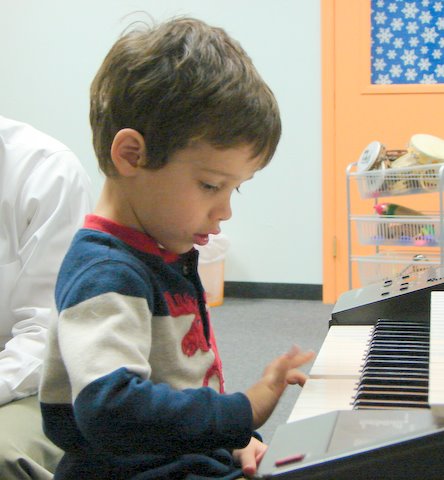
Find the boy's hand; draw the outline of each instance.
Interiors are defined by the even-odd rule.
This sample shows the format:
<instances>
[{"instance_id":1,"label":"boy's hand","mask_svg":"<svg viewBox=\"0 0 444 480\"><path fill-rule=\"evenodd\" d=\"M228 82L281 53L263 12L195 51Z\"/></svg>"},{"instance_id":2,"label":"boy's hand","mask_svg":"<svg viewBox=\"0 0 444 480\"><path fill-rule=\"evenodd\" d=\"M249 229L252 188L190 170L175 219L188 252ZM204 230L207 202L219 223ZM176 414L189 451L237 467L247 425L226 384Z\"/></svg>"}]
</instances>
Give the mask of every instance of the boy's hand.
<instances>
[{"instance_id":1,"label":"boy's hand","mask_svg":"<svg viewBox=\"0 0 444 480\"><path fill-rule=\"evenodd\" d=\"M260 427L268 419L286 388L288 384L298 384L302 386L307 378L305 374L298 370L297 368L313 359L315 354L311 351L305 352L301 351L299 347L293 346L287 353L277 358L265 368L262 378L254 385L245 392L246 395L250 401L253 413L253 425L255 429Z\"/></svg>"},{"instance_id":2,"label":"boy's hand","mask_svg":"<svg viewBox=\"0 0 444 480\"><path fill-rule=\"evenodd\" d=\"M267 446L256 438L252 437L249 444L245 448L236 450L233 451L233 456L235 460L239 462L242 468L243 474L248 477L252 477L257 471L257 467L265 453Z\"/></svg>"}]
</instances>

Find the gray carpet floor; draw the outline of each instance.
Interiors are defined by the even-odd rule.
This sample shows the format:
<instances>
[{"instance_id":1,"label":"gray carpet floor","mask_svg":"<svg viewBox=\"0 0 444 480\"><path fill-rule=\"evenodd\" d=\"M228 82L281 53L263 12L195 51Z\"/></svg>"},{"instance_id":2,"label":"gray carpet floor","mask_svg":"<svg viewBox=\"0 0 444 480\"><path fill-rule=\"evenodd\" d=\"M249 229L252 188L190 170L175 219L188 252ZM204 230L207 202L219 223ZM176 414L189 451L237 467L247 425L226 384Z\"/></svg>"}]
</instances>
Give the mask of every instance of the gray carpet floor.
<instances>
[{"instance_id":1,"label":"gray carpet floor","mask_svg":"<svg viewBox=\"0 0 444 480\"><path fill-rule=\"evenodd\" d=\"M333 305L324 304L320 301L302 300L282 300L225 298L223 305L211 308L211 317L224 370L226 392L244 391L259 379L265 366L278 356L285 352L295 343L305 349L310 349L318 352L325 338ZM289 386L280 401L274 412L265 425L259 429L265 442L269 442L277 426L286 422L300 391L300 386ZM302 370L308 374L311 365L305 365Z\"/></svg>"}]
</instances>

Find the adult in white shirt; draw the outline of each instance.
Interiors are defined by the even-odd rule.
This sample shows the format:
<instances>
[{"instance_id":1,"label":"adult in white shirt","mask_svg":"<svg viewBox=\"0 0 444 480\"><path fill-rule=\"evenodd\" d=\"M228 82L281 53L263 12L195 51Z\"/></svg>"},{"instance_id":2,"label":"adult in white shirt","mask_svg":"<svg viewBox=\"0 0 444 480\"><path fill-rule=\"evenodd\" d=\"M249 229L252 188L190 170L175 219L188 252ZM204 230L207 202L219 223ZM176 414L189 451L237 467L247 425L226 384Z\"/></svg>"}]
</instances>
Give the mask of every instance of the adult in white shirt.
<instances>
[{"instance_id":1,"label":"adult in white shirt","mask_svg":"<svg viewBox=\"0 0 444 480\"><path fill-rule=\"evenodd\" d=\"M26 124L14 121L0 116L0 478L9 480L22 479L51 479L53 470L61 452L43 435L37 394L41 371L48 325L55 316L54 298L54 287L59 266L75 232L82 224L85 214L91 210L91 199L89 178L75 155L65 146L56 140Z\"/></svg>"}]
</instances>

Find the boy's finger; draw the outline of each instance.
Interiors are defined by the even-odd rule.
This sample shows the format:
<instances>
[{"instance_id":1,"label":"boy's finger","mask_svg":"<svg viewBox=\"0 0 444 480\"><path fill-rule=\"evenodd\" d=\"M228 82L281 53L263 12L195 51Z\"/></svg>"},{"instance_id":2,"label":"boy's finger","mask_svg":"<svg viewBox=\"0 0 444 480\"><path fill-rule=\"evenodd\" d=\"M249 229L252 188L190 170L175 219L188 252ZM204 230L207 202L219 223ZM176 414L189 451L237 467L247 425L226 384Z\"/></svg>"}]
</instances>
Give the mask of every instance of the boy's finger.
<instances>
[{"instance_id":1,"label":"boy's finger","mask_svg":"<svg viewBox=\"0 0 444 480\"><path fill-rule=\"evenodd\" d=\"M315 351L308 351L304 352L300 352L296 354L290 359L292 368L297 367L309 362L313 359L315 355Z\"/></svg>"},{"instance_id":2,"label":"boy's finger","mask_svg":"<svg viewBox=\"0 0 444 480\"><path fill-rule=\"evenodd\" d=\"M243 473L248 476L252 476L256 473L257 465L257 461L255 456L254 451L250 451L249 449L244 449L246 450L242 452L240 459Z\"/></svg>"},{"instance_id":3,"label":"boy's finger","mask_svg":"<svg viewBox=\"0 0 444 480\"><path fill-rule=\"evenodd\" d=\"M294 385L299 384L297 385L303 386L308 378L308 376L299 370L295 369L291 370L287 373L286 380L288 384Z\"/></svg>"}]
</instances>

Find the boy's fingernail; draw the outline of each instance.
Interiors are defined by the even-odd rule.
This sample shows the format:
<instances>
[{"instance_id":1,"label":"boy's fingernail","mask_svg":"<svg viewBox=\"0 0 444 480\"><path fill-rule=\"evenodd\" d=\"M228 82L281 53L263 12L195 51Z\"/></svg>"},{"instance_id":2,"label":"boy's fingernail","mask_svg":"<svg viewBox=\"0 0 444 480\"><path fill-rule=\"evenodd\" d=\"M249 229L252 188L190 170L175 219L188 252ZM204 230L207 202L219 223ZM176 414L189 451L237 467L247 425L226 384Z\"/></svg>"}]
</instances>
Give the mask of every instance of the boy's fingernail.
<instances>
[{"instance_id":1,"label":"boy's fingernail","mask_svg":"<svg viewBox=\"0 0 444 480\"><path fill-rule=\"evenodd\" d=\"M300 352L300 348L296 345L292 345L292 346L288 352L289 355L294 355Z\"/></svg>"}]
</instances>

